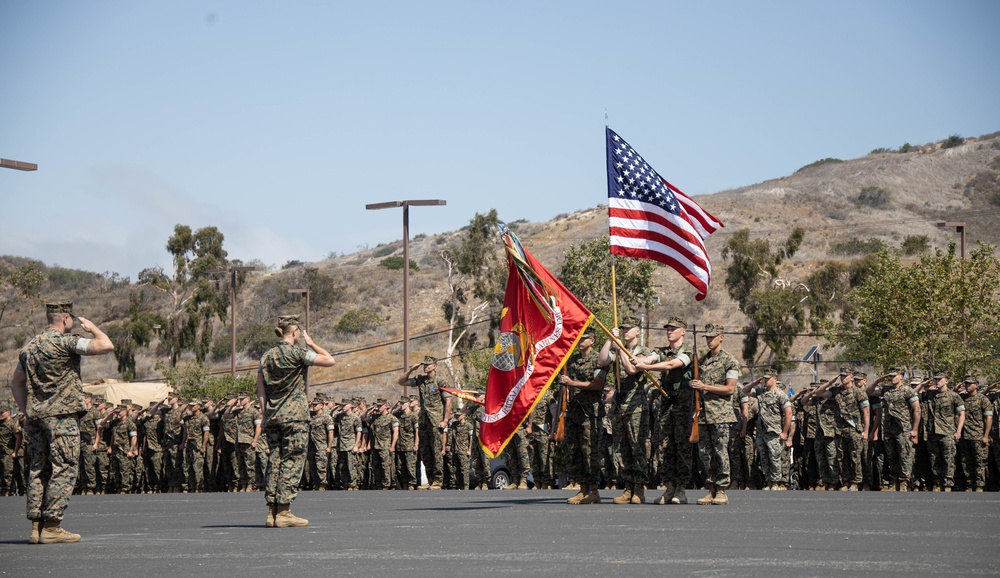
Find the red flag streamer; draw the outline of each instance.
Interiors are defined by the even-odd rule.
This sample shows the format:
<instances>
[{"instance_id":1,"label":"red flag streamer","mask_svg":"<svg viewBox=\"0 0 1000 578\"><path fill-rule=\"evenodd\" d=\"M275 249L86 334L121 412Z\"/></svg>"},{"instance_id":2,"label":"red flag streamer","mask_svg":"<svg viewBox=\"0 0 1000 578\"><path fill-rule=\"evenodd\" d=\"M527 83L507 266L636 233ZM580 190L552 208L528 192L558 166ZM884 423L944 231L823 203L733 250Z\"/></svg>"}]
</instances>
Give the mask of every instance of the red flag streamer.
<instances>
[{"instance_id":1,"label":"red flag streamer","mask_svg":"<svg viewBox=\"0 0 1000 578\"><path fill-rule=\"evenodd\" d=\"M507 252L509 273L500 322L500 337L495 347L485 394L484 409L480 419L480 445L489 456L497 457L557 376L583 332L593 319L591 312L527 251L512 232L504 229L503 236Z\"/></svg>"}]
</instances>

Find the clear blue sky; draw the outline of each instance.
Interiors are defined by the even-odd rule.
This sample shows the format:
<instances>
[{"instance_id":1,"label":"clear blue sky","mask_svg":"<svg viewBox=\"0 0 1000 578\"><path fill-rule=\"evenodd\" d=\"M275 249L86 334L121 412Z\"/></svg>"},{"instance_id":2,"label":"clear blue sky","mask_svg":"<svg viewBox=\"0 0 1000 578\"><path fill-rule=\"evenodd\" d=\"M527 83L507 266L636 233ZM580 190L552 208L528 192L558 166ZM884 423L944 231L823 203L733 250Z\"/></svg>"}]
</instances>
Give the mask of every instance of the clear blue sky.
<instances>
[{"instance_id":1,"label":"clear blue sky","mask_svg":"<svg viewBox=\"0 0 1000 578\"><path fill-rule=\"evenodd\" d=\"M175 224L220 227L231 257L280 265L291 259L310 261L401 238L401 211L364 211L364 204L410 198L443 198L448 206L411 209L411 235L458 229L476 213L497 207L503 220L541 220L605 202L604 119L660 172L688 194L705 194L779 177L822 157L860 157L875 149L1000 131L1000 1L684 2L583 1L427 2L71 1L6 1L0 13L0 157L38 163L37 173L0 170L0 253L27 256L63 266L132 276L145 266L171 266L164 245Z\"/></svg>"}]
</instances>

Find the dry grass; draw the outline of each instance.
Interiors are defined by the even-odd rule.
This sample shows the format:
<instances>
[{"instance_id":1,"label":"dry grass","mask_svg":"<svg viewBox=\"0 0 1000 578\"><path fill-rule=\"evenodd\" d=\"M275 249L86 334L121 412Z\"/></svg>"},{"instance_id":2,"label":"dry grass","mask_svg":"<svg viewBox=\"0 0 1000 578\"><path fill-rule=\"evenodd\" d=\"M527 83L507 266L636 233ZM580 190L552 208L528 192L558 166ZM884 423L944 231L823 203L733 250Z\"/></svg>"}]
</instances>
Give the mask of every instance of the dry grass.
<instances>
[{"instance_id":1,"label":"dry grass","mask_svg":"<svg viewBox=\"0 0 1000 578\"><path fill-rule=\"evenodd\" d=\"M796 257L785 264L784 275L801 280L829 258L830 244L852 237L881 239L894 248L908 235L927 235L933 248L942 248L957 235L934 225L937 220L966 221L969 246L980 240L1000 246L1000 207L990 202L991 184L1000 180L1000 136L995 133L946 150L935 144L918 146L913 153L879 153L841 163L823 164L792 175L733 190L697 197L704 207L727 224L706 242L715 270L713 289L703 302L694 301L694 290L671 270L658 266L652 280L660 300L649 314L655 328L670 315L679 315L700 326L711 322L739 328L747 322L723 288L721 248L734 231L748 226L753 234L779 244L795 226L806 229L806 238ZM401 246L398 241L309 265L330 276L345 288L334 302L314 304L311 320L313 338L332 352L356 350L339 356L336 368L311 370L310 380L321 389L338 398L355 395L395 397L399 393L395 384L402 362L402 344L379 345L402 338L402 273L377 266L388 250L401 255ZM410 240L410 253L421 269L411 273L411 335L430 333L448 328L441 307L447 295L446 272L439 252L461 235L455 231ZM516 223L514 229L532 253L553 272L559 271L567 248L607 232L607 209L602 206L558 216L545 223ZM301 285L302 268L254 274L239 291L239 325L271 322L278 314L301 312L304 304L281 295L287 288ZM69 299L101 326L122 321L128 314L129 287L112 290L95 285L74 292L42 291L47 299ZM25 327L0 329L0 373L8 379L16 360L16 342L42 329L43 318L38 309L25 308L7 313L3 325L21 324ZM377 329L356 335L335 334L334 327L345 311L363 307L377 312L385 321ZM426 355L443 356L447 345L445 333L411 340L411 361ZM885 209L859 208L853 201L865 187L881 187L891 192L892 202ZM86 380L117 376L115 360L110 357L85 362L84 376ZM155 377L154 364L158 354L155 346L139 354L139 378ZM169 306L165 297L147 289L153 307L164 314ZM256 362L243 355L236 360L239 366L251 366ZM217 322L216 335L228 334L228 324ZM227 360L211 364L222 371L230 365ZM657 344L663 337L655 329L651 340ZM736 338L727 347L736 352L740 347ZM801 350L816 340L801 339Z\"/></svg>"}]
</instances>

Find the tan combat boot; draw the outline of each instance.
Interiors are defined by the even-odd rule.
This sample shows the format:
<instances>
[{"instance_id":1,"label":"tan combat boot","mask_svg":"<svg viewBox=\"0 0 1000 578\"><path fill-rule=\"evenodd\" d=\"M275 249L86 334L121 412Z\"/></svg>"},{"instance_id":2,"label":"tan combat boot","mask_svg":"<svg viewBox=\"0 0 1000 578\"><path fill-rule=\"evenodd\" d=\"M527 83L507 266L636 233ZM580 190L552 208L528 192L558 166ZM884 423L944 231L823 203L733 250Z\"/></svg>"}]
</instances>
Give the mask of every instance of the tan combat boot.
<instances>
[{"instance_id":1,"label":"tan combat boot","mask_svg":"<svg viewBox=\"0 0 1000 578\"><path fill-rule=\"evenodd\" d=\"M630 504L645 504L645 499L644 493L645 485L643 484L636 484L634 487L633 494L630 499Z\"/></svg>"},{"instance_id":2,"label":"tan combat boot","mask_svg":"<svg viewBox=\"0 0 1000 578\"><path fill-rule=\"evenodd\" d=\"M568 499L567 498L567 503L570 504L577 505L581 504L583 499L588 495L589 491L589 484L581 484L580 491L576 494Z\"/></svg>"},{"instance_id":3,"label":"tan combat boot","mask_svg":"<svg viewBox=\"0 0 1000 578\"><path fill-rule=\"evenodd\" d=\"M278 528L299 527L308 526L309 522L305 519L297 517L290 512L290 504L277 504L275 507L275 518L274 527Z\"/></svg>"},{"instance_id":4,"label":"tan combat boot","mask_svg":"<svg viewBox=\"0 0 1000 578\"><path fill-rule=\"evenodd\" d=\"M503 487L504 490L517 490L518 488L518 482L512 480L511 482Z\"/></svg>"},{"instance_id":5,"label":"tan combat boot","mask_svg":"<svg viewBox=\"0 0 1000 578\"><path fill-rule=\"evenodd\" d=\"M618 504L630 504L633 493L632 491L633 485L630 484L625 487L623 494L613 499L613 503Z\"/></svg>"},{"instance_id":6,"label":"tan combat boot","mask_svg":"<svg viewBox=\"0 0 1000 578\"><path fill-rule=\"evenodd\" d=\"M601 503L601 498L598 490L598 486L596 485L583 485L589 489L587 494L580 502L580 504L597 504Z\"/></svg>"},{"instance_id":7,"label":"tan combat boot","mask_svg":"<svg viewBox=\"0 0 1000 578\"><path fill-rule=\"evenodd\" d=\"M688 503L688 499L686 496L684 488L679 488L675 493L670 503L675 505L686 504Z\"/></svg>"},{"instance_id":8,"label":"tan combat boot","mask_svg":"<svg viewBox=\"0 0 1000 578\"><path fill-rule=\"evenodd\" d=\"M268 512L265 524L265 528L271 528L275 527L275 504L268 504Z\"/></svg>"},{"instance_id":9,"label":"tan combat boot","mask_svg":"<svg viewBox=\"0 0 1000 578\"><path fill-rule=\"evenodd\" d=\"M432 490L441 490L442 488L442 482L439 480L435 480L435 481L431 483L429 489Z\"/></svg>"},{"instance_id":10,"label":"tan combat boot","mask_svg":"<svg viewBox=\"0 0 1000 578\"><path fill-rule=\"evenodd\" d=\"M716 491L715 486L709 489L708 494L695 502L699 505L711 505L715 499Z\"/></svg>"},{"instance_id":11,"label":"tan combat boot","mask_svg":"<svg viewBox=\"0 0 1000 578\"><path fill-rule=\"evenodd\" d=\"M665 491L661 497L657 498L654 502L654 504L661 505L672 504L672 499L675 493L675 487L672 482L668 482Z\"/></svg>"},{"instance_id":12,"label":"tan combat boot","mask_svg":"<svg viewBox=\"0 0 1000 578\"><path fill-rule=\"evenodd\" d=\"M944 492L950 492L952 491L952 487L946 486L943 489Z\"/></svg>"},{"instance_id":13,"label":"tan combat boot","mask_svg":"<svg viewBox=\"0 0 1000 578\"><path fill-rule=\"evenodd\" d=\"M728 505L729 501L724 489L716 489L715 495L711 502L712 505Z\"/></svg>"},{"instance_id":14,"label":"tan combat boot","mask_svg":"<svg viewBox=\"0 0 1000 578\"><path fill-rule=\"evenodd\" d=\"M36 544L40 543L40 533L43 527L44 523L43 519L31 519L32 524L32 528L30 536L28 542L30 544Z\"/></svg>"},{"instance_id":15,"label":"tan combat boot","mask_svg":"<svg viewBox=\"0 0 1000 578\"><path fill-rule=\"evenodd\" d=\"M68 543L79 542L82 537L78 534L70 533L61 527L61 522L55 521L49 521L44 523L39 536L39 544L47 544Z\"/></svg>"},{"instance_id":16,"label":"tan combat boot","mask_svg":"<svg viewBox=\"0 0 1000 578\"><path fill-rule=\"evenodd\" d=\"M519 483L517 489L520 490L528 490L528 487L526 478L522 478Z\"/></svg>"}]
</instances>

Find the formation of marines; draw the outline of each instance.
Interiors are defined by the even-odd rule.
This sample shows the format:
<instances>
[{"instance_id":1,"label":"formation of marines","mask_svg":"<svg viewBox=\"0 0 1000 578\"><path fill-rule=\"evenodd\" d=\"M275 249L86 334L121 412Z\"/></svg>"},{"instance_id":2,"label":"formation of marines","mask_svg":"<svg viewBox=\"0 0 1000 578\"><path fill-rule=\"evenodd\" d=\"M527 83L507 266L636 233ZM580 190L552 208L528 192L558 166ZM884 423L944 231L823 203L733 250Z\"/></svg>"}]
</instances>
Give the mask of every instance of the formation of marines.
<instances>
[{"instance_id":1,"label":"formation of marines","mask_svg":"<svg viewBox=\"0 0 1000 578\"><path fill-rule=\"evenodd\" d=\"M972 374L956 385L943 372L907 381L904 371L894 367L875 380L847 366L826 382L816 382L796 393L769 367L760 378L740 384L742 366L723 347L723 327L707 325L701 354L685 342L687 322L674 316L664 325L668 343L655 349L639 344L640 321L629 316L597 352L593 329L585 332L558 379L520 427L505 450L509 489L565 487L577 490L568 504L601 504L600 489L620 489L612 504L643 504L647 489L665 488L654 504L687 504L686 489L707 489L698 505L726 505L729 488L775 490L985 491L1000 486L1000 423L992 417L1000 408L1000 383L981 388ZM71 494L231 491L263 491L268 508L266 527L308 526L308 521L289 512L298 490L389 490L488 489L494 479L491 461L477 444L480 404L457 401L443 389L433 356L407 369L397 382L418 392L393 402L383 399L309 397L305 376L309 366L332 367L336 361L301 329L297 316L281 316L275 330L280 342L261 357L256 396L237 394L218 400L169 397L143 408L127 399L115 405L102 396L84 394L80 380L81 356L110 353L114 346L95 324L73 315L71 303L47 304L49 328L23 347L10 385L17 405L0 405L0 494L26 494L31 543L64 543L81 539L60 526ZM76 326L93 336L87 339L70 333Z\"/></svg>"}]
</instances>

